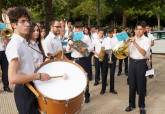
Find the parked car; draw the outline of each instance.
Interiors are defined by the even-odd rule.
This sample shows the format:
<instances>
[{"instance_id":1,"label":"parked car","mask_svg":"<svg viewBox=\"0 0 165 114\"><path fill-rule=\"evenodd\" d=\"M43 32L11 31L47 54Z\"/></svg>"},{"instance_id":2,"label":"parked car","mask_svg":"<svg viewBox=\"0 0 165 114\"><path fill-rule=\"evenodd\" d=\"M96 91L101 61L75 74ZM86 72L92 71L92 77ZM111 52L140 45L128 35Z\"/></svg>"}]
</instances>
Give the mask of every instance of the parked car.
<instances>
[{"instance_id":1,"label":"parked car","mask_svg":"<svg viewBox=\"0 0 165 114\"><path fill-rule=\"evenodd\" d=\"M161 54L165 54L165 31L153 31L152 33L156 39L154 41L154 46L152 48L152 52L154 53Z\"/></svg>"}]
</instances>

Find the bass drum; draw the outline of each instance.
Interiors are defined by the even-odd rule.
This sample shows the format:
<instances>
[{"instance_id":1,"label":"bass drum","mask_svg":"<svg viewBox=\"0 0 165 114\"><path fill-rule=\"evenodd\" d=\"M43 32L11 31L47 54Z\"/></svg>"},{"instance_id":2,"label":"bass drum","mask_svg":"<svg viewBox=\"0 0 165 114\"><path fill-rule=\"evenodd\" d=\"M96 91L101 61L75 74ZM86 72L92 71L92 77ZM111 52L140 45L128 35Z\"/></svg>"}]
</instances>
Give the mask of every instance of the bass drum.
<instances>
[{"instance_id":1,"label":"bass drum","mask_svg":"<svg viewBox=\"0 0 165 114\"><path fill-rule=\"evenodd\" d=\"M39 108L40 112L44 114L77 114L80 112L81 108L84 98L84 93L83 91L85 90L87 83L87 79L85 71L77 64L71 62L65 61L52 61L54 62L49 62L42 65L37 71L37 73L46 73L50 75L50 77L54 77L62 75L65 75L65 77L63 77L53 78L48 81L40 81L38 80L34 81L34 84L39 94L38 100Z\"/></svg>"}]
</instances>

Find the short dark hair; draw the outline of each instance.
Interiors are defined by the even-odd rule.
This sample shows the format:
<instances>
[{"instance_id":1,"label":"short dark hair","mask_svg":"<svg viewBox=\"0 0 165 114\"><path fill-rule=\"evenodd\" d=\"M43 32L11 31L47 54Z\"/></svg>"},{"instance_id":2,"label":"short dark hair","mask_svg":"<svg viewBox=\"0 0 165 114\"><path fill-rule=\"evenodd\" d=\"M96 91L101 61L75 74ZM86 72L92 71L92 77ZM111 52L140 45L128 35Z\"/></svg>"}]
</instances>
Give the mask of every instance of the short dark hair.
<instances>
[{"instance_id":1,"label":"short dark hair","mask_svg":"<svg viewBox=\"0 0 165 114\"><path fill-rule=\"evenodd\" d=\"M23 17L27 17L30 21L31 19L30 15L28 11L25 7L19 6L18 7L14 7L8 8L7 13L7 14L9 17L10 22L12 23L16 23L17 22L19 18Z\"/></svg>"},{"instance_id":2,"label":"short dark hair","mask_svg":"<svg viewBox=\"0 0 165 114\"><path fill-rule=\"evenodd\" d=\"M99 29L98 27L98 32L102 31L105 32L103 28L101 26Z\"/></svg>"},{"instance_id":3,"label":"short dark hair","mask_svg":"<svg viewBox=\"0 0 165 114\"><path fill-rule=\"evenodd\" d=\"M145 28L146 26L146 22L145 21L141 21L137 23L136 26L137 27L138 26L142 26L142 28Z\"/></svg>"}]
</instances>

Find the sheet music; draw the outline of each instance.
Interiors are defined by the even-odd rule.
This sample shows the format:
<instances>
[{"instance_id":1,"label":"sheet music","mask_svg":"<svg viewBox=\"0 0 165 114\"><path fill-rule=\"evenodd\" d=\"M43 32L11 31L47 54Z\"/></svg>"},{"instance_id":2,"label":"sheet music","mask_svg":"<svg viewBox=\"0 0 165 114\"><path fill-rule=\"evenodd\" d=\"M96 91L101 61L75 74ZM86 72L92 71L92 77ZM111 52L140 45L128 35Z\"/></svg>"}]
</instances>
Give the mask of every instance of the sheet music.
<instances>
[{"instance_id":1,"label":"sheet music","mask_svg":"<svg viewBox=\"0 0 165 114\"><path fill-rule=\"evenodd\" d=\"M146 77L150 75L154 75L155 73L154 69L153 68L149 70L147 70L145 75Z\"/></svg>"}]
</instances>

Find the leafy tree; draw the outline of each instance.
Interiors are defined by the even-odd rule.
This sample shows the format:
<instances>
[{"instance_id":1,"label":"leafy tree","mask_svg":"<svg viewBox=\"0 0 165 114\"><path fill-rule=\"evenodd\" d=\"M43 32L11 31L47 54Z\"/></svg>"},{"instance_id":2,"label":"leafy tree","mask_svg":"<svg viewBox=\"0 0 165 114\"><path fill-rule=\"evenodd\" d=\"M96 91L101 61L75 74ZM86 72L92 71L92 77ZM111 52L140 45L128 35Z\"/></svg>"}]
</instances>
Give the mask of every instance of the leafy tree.
<instances>
[{"instance_id":1,"label":"leafy tree","mask_svg":"<svg viewBox=\"0 0 165 114\"><path fill-rule=\"evenodd\" d=\"M84 16L88 18L88 26L90 26L91 19L92 20L93 20L97 18L98 18L98 20L104 19L106 16L112 12L111 8L106 5L106 1L104 0L100 1L99 15L96 11L97 7L96 5L96 1L94 0L83 0L79 5L72 10L72 12L74 15L72 16L76 17L80 16Z\"/></svg>"}]
</instances>

